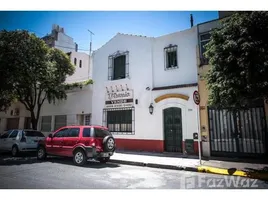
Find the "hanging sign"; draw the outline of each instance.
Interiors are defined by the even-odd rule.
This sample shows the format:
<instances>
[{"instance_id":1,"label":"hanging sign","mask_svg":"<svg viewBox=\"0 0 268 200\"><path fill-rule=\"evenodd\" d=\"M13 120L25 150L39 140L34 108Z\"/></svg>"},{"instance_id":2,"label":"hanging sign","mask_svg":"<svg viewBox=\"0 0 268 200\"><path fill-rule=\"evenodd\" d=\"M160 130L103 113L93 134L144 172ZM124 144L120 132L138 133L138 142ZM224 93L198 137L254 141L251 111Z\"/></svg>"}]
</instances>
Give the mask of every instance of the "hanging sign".
<instances>
[{"instance_id":1,"label":"hanging sign","mask_svg":"<svg viewBox=\"0 0 268 200\"><path fill-rule=\"evenodd\" d=\"M133 106L134 103L133 98L133 90L128 90L124 91L117 91L106 93L105 102L105 107L108 108L120 108L129 107Z\"/></svg>"}]
</instances>

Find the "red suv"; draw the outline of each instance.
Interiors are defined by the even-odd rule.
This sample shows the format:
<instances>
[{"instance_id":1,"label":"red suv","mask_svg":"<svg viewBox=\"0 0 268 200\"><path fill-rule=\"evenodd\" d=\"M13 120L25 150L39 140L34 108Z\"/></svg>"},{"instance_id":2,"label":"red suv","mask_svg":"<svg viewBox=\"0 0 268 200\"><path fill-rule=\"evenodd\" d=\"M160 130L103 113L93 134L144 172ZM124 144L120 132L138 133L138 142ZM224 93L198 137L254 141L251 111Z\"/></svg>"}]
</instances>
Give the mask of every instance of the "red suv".
<instances>
[{"instance_id":1,"label":"red suv","mask_svg":"<svg viewBox=\"0 0 268 200\"><path fill-rule=\"evenodd\" d=\"M37 159L41 160L46 158L47 155L53 155L69 157L73 157L73 162L77 165L83 165L88 159L93 158L103 163L106 163L114 153L116 145L115 144L115 140L112 135L107 128L100 126L67 126L59 129L52 134L51 134L44 140L39 142L37 149Z\"/></svg>"}]
</instances>

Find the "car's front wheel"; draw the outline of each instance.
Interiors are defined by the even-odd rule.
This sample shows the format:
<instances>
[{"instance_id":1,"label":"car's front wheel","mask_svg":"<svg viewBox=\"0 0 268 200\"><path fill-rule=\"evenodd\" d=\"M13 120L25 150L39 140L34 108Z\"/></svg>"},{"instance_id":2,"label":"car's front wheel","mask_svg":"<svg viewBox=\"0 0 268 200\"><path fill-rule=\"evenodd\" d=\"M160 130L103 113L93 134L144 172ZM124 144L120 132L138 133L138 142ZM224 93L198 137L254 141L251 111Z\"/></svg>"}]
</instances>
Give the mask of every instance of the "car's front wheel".
<instances>
[{"instance_id":1,"label":"car's front wheel","mask_svg":"<svg viewBox=\"0 0 268 200\"><path fill-rule=\"evenodd\" d=\"M19 153L18 147L15 145L12 147L12 152L11 152L13 157L16 157Z\"/></svg>"},{"instance_id":2,"label":"car's front wheel","mask_svg":"<svg viewBox=\"0 0 268 200\"><path fill-rule=\"evenodd\" d=\"M39 146L37 150L37 159L40 160L44 160L46 157L47 156L45 148L43 146Z\"/></svg>"},{"instance_id":3,"label":"car's front wheel","mask_svg":"<svg viewBox=\"0 0 268 200\"><path fill-rule=\"evenodd\" d=\"M80 166L84 165L87 159L85 154L83 150L79 149L80 150L76 150L74 154L73 161L75 165Z\"/></svg>"},{"instance_id":4,"label":"car's front wheel","mask_svg":"<svg viewBox=\"0 0 268 200\"><path fill-rule=\"evenodd\" d=\"M103 158L98 158L99 162L101 163L105 163L109 161L110 159L110 157L101 157Z\"/></svg>"}]
</instances>

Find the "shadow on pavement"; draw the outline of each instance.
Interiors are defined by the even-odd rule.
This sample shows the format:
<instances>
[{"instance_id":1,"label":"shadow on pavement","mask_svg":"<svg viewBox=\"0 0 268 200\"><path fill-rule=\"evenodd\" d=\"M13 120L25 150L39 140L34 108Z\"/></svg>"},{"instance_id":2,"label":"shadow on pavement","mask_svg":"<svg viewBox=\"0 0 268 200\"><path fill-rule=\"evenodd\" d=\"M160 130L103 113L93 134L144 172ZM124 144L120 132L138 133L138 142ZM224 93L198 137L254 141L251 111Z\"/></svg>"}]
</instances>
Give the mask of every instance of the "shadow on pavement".
<instances>
[{"instance_id":1,"label":"shadow on pavement","mask_svg":"<svg viewBox=\"0 0 268 200\"><path fill-rule=\"evenodd\" d=\"M43 161L37 160L35 153L24 153L17 157L13 157L9 154L11 153L0 153L0 166L5 166L22 165L27 164L46 163L52 163L63 164L67 165L74 166L72 158L67 158L50 156L45 160ZM95 161L89 161L83 166L80 167L89 168L96 168L94 169L103 168L113 168L120 167L120 165L112 163L102 163Z\"/></svg>"},{"instance_id":2,"label":"shadow on pavement","mask_svg":"<svg viewBox=\"0 0 268 200\"><path fill-rule=\"evenodd\" d=\"M163 153L154 152L138 151L131 151L117 150L116 153L126 154L131 155L140 155L149 156L162 157L181 158L195 159L199 159L198 155L186 154L188 155L186 155L182 153L163 152ZM259 158L247 158L229 157L230 156L222 157L203 157L202 155L202 160L205 161L224 161L235 162L244 163L263 164L268 164L268 159L266 158L261 159Z\"/></svg>"}]
</instances>

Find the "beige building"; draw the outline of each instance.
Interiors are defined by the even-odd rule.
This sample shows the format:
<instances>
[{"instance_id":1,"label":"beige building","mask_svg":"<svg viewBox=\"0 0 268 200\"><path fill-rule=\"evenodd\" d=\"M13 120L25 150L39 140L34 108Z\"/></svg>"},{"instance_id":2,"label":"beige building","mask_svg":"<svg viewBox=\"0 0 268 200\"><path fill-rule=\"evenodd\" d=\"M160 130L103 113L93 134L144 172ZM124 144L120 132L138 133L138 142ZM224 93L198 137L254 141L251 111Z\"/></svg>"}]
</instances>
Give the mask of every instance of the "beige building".
<instances>
[{"instance_id":1,"label":"beige building","mask_svg":"<svg viewBox=\"0 0 268 200\"><path fill-rule=\"evenodd\" d=\"M200 128L202 139L202 154L206 157L216 156L227 157L262 157L267 155L267 141L268 137L267 132L268 105L262 101L250 106L247 110L239 110L235 112L230 110L229 108L218 109L208 105L208 97L209 93L204 76L208 71L211 66L208 64L208 60L202 56L205 50L204 45L208 43L210 39L210 34L212 30L220 26L219 22L221 18L227 17L233 13L231 12L219 12L219 19L203 23L197 25L198 35L197 65L198 71L198 88L200 95Z\"/></svg>"}]
</instances>

